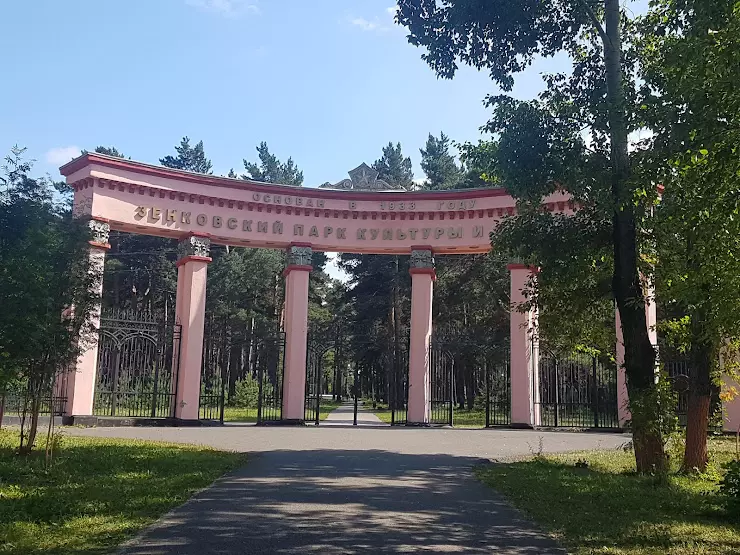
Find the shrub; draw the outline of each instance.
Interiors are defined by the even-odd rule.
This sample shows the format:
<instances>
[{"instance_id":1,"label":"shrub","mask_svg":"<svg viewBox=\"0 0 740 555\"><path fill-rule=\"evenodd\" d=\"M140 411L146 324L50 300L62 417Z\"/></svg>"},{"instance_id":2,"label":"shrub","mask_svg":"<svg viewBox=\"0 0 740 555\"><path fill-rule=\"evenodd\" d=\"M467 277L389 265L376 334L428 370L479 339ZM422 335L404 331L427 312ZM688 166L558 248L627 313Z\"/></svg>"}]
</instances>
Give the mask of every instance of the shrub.
<instances>
[{"instance_id":1,"label":"shrub","mask_svg":"<svg viewBox=\"0 0 740 555\"><path fill-rule=\"evenodd\" d=\"M726 498L727 502L726 506L729 513L731 513L737 516L740 515L740 459L735 459L725 464L724 466L726 473L720 483L719 490Z\"/></svg>"},{"instance_id":2,"label":"shrub","mask_svg":"<svg viewBox=\"0 0 740 555\"><path fill-rule=\"evenodd\" d=\"M259 390L259 385L257 380L250 376L246 376L243 380L237 382L235 391L234 406L242 408L256 408L258 404Z\"/></svg>"}]
</instances>

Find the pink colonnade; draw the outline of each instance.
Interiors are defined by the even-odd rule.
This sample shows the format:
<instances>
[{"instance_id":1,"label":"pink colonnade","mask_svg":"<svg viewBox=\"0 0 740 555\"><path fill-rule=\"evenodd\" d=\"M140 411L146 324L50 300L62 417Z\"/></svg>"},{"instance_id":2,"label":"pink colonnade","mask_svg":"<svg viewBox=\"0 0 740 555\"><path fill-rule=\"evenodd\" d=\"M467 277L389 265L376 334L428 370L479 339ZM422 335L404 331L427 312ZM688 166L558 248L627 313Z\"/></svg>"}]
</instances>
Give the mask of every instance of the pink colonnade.
<instances>
[{"instance_id":1,"label":"pink colonnade","mask_svg":"<svg viewBox=\"0 0 740 555\"><path fill-rule=\"evenodd\" d=\"M308 286L313 251L411 255L412 296L409 359L408 422L422 426L430 421L430 358L435 254L485 253L490 250L489 235L501 219L516 212L515 200L501 189L428 192L378 191L377 174L364 164L349 174L351 178L328 188L301 188L189 173L88 152L60 169L74 191L74 214L90 218L93 235L89 254L96 270L102 272L110 229L179 239L176 315L182 329L178 353L179 371L175 387L175 418L184 421L198 420L204 331L207 272L211 243L287 250L288 262L285 272L285 361L282 416L285 422L300 423L304 419L308 314ZM525 289L535 274L527 266L512 264L508 266L511 278L511 419L514 426L530 427L539 425L537 373L536 311L526 308ZM97 340L91 339L68 379L66 414L73 417L92 415L97 359ZM553 212L572 213L573 207L566 195L558 192L547 199L542 208ZM627 418L623 370L618 368L620 422Z\"/></svg>"}]
</instances>

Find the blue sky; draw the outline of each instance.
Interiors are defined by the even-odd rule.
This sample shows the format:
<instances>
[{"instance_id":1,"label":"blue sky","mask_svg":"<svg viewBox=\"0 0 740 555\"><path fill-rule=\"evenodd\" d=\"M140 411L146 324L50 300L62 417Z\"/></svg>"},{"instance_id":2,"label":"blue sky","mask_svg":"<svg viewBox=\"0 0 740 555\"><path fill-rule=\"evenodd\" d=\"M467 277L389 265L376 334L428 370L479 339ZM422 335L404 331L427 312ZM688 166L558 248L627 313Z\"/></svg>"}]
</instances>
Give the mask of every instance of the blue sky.
<instances>
[{"instance_id":1,"label":"blue sky","mask_svg":"<svg viewBox=\"0 0 740 555\"><path fill-rule=\"evenodd\" d=\"M37 160L36 171L58 177L58 167L83 150L99 145L114 146L134 159L156 164L186 134L194 141L203 140L216 174L226 174L231 167L241 171L243 158L256 159L255 145L264 140L279 158L292 157L304 172L306 187L345 178L347 171L365 161L372 164L388 141L399 142L412 158L417 179L422 177L419 151L429 134L443 131L455 141L476 141L490 113L482 104L485 95L498 92L486 73L463 67L453 81L439 80L420 58L423 51L407 43L404 29L393 24L394 0L24 0L0 5L0 50L4 54L0 95L0 149L4 154L15 144L29 148L28 155ZM562 58L540 61L517 79L514 96L531 99L542 87L540 73L565 70L569 61Z\"/></svg>"},{"instance_id":2,"label":"blue sky","mask_svg":"<svg viewBox=\"0 0 740 555\"><path fill-rule=\"evenodd\" d=\"M306 186L346 178L346 171L364 161L373 162L388 141L399 141L413 160L419 178L419 152L429 132L443 131L457 141L476 140L489 112L481 104L486 94L496 92L486 73L464 68L453 81L438 80L421 58L422 50L407 44L404 29L393 24L393 0L105 0L27 0L3 3L1 18L5 24L0 43L4 58L0 96L0 146L5 153L14 144L28 147L39 171L58 176L57 167L81 148L91 149L100 144L113 145L136 160L157 163L185 135L204 142L217 174L241 168L243 157L255 158L255 146L264 139L280 158L292 156L304 172ZM519 80L515 94L531 98L541 87L539 71L554 69L551 61L534 68Z\"/></svg>"}]
</instances>

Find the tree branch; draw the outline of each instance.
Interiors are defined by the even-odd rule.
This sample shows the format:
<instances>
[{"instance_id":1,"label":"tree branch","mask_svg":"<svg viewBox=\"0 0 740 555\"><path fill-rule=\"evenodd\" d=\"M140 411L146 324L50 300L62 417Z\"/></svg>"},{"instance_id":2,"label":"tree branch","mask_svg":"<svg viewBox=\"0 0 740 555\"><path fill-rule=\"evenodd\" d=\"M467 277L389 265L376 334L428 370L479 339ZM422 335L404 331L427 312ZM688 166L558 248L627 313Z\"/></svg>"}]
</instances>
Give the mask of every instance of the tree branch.
<instances>
[{"instance_id":1,"label":"tree branch","mask_svg":"<svg viewBox=\"0 0 740 555\"><path fill-rule=\"evenodd\" d=\"M603 27L601 23L598 19L593 9L589 4L587 0L576 0L586 11L589 18L593 24L600 36L605 45L607 41L611 42Z\"/></svg>"}]
</instances>

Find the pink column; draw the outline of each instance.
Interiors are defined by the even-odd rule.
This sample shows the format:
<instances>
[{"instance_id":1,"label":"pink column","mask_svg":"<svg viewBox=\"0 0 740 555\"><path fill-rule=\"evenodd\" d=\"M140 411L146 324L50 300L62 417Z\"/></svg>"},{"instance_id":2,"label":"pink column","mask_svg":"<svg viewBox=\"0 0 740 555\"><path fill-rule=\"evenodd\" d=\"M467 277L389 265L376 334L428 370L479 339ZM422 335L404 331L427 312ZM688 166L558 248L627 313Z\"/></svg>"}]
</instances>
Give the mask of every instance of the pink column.
<instances>
[{"instance_id":1,"label":"pink column","mask_svg":"<svg viewBox=\"0 0 740 555\"><path fill-rule=\"evenodd\" d=\"M624 366L624 351L623 334L620 315L617 307L615 311L616 345L617 385L617 402L619 426L624 427L631 417L628 404L629 403L626 374ZM657 348L657 307L654 295L654 290L651 286L646 297L645 311L649 337L652 344ZM656 373L659 367L656 363Z\"/></svg>"},{"instance_id":2,"label":"pink column","mask_svg":"<svg viewBox=\"0 0 740 555\"><path fill-rule=\"evenodd\" d=\"M412 249L410 263L410 271L412 283L409 359L409 382L407 424L425 425L430 422L431 402L430 361L429 352L432 330L433 283L436 279L432 249L428 248L419 248Z\"/></svg>"},{"instance_id":3,"label":"pink column","mask_svg":"<svg viewBox=\"0 0 740 555\"><path fill-rule=\"evenodd\" d=\"M66 391L67 399L65 409L65 416L91 416L93 411L94 394L98 354L98 333L100 322L100 304L90 312L91 333L85 337L80 337L78 345L81 353L73 369L68 373L66 381ZM92 235L90 242L89 261L89 271L97 278L93 286L95 295L100 298L103 290L103 275L106 251L110 248L109 240L110 226L107 221L92 218L89 223Z\"/></svg>"},{"instance_id":4,"label":"pink column","mask_svg":"<svg viewBox=\"0 0 740 555\"><path fill-rule=\"evenodd\" d=\"M201 383L201 377L205 314L207 267L210 262L210 238L201 234L191 234L180 241L179 247L178 274L176 301L176 320L181 326L179 350L179 365L175 393L175 418L183 420L198 420Z\"/></svg>"},{"instance_id":5,"label":"pink column","mask_svg":"<svg viewBox=\"0 0 740 555\"><path fill-rule=\"evenodd\" d=\"M288 248L288 264L284 273L286 282L285 293L285 345L282 420L286 422L300 423L304 422L306 377L309 275L312 268L312 249L310 245L294 244Z\"/></svg>"},{"instance_id":6,"label":"pink column","mask_svg":"<svg viewBox=\"0 0 740 555\"><path fill-rule=\"evenodd\" d=\"M528 301L523 292L533 274L531 267L520 264L509 264L508 269L511 275L510 344L511 425L521 427L532 427L539 424L536 412L536 403L538 396L538 391L536 370L537 366L537 348L533 349L532 342L536 326L536 310L519 311L518 307Z\"/></svg>"}]
</instances>

